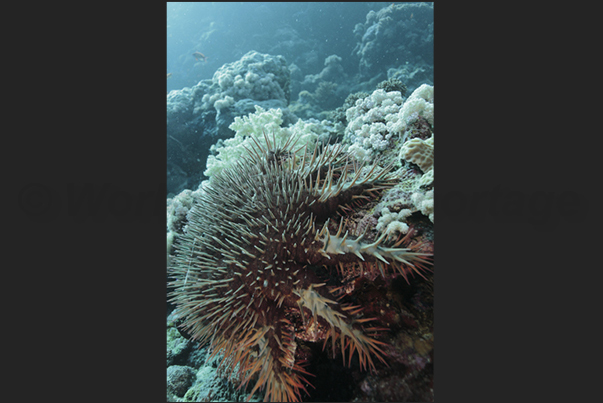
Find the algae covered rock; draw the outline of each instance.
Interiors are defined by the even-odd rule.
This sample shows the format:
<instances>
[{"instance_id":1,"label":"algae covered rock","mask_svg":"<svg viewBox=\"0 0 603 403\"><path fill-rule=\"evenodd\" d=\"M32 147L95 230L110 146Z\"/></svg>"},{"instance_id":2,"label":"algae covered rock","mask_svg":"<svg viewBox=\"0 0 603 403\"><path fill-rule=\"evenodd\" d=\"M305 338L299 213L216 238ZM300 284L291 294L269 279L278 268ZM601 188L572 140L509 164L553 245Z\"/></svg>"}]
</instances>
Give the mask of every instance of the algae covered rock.
<instances>
[{"instance_id":1,"label":"algae covered rock","mask_svg":"<svg viewBox=\"0 0 603 403\"><path fill-rule=\"evenodd\" d=\"M179 397L183 397L189 388L193 383L195 379L196 373L194 369L190 367L177 365L174 365L167 368L167 386L168 392L173 394Z\"/></svg>"}]
</instances>

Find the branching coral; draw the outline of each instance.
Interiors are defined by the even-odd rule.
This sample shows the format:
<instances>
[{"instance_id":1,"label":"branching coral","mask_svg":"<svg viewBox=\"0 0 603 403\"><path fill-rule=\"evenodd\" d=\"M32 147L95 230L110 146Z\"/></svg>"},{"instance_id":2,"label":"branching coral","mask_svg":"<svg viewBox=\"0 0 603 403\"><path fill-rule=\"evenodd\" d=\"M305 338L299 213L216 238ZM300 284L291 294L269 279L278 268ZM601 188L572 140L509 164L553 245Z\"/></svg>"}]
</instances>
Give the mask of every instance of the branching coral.
<instances>
[{"instance_id":1,"label":"branching coral","mask_svg":"<svg viewBox=\"0 0 603 403\"><path fill-rule=\"evenodd\" d=\"M392 77L387 80L381 82L377 85L377 89L382 89L387 92L396 91L400 92L402 96L406 95L407 88L405 84L399 79L394 77Z\"/></svg>"},{"instance_id":2,"label":"branching coral","mask_svg":"<svg viewBox=\"0 0 603 403\"><path fill-rule=\"evenodd\" d=\"M389 123L399 112L403 104L403 99L399 91L386 92L382 89L378 89L369 96L356 101L354 106L347 109L346 113L346 117L348 124L345 131L345 134L348 140L352 145L350 152L353 152L357 158L368 162L376 152L382 151L388 149L395 140L403 134L402 127L393 126Z\"/></svg>"},{"instance_id":3,"label":"branching coral","mask_svg":"<svg viewBox=\"0 0 603 403\"><path fill-rule=\"evenodd\" d=\"M382 216L379 218L378 223L376 227L377 231L382 231L390 237L397 233L400 234L406 234L409 230L408 225L403 221L412 213L410 209L404 209L397 213L393 213L386 207L381 212Z\"/></svg>"},{"instance_id":4,"label":"branching coral","mask_svg":"<svg viewBox=\"0 0 603 403\"><path fill-rule=\"evenodd\" d=\"M239 117L235 117L234 122L228 127L236 132L234 137L226 140L218 147L212 146L212 150L217 154L208 156L207 168L204 174L210 177L231 166L242 157L248 154L248 150L253 146L253 142L258 140L263 141L263 131L266 130L272 133L279 142L284 140L291 136L292 131L296 133L299 139L298 144L303 145L314 146L319 136L319 128L310 123L299 120L296 124L289 128L280 128L283 122L281 109L273 109L265 110L261 107L256 105L255 108L256 112L247 116Z\"/></svg>"},{"instance_id":5,"label":"branching coral","mask_svg":"<svg viewBox=\"0 0 603 403\"><path fill-rule=\"evenodd\" d=\"M421 85L404 101L399 91L387 92L383 89L377 89L370 95L356 101L354 105L346 109L346 119L348 124L345 130L345 141L352 144L348 151L352 153L359 159L365 161L370 161L377 155L389 154L398 155L401 145L413 137L422 136L427 133L431 134L434 126L434 87L427 85Z\"/></svg>"}]
</instances>

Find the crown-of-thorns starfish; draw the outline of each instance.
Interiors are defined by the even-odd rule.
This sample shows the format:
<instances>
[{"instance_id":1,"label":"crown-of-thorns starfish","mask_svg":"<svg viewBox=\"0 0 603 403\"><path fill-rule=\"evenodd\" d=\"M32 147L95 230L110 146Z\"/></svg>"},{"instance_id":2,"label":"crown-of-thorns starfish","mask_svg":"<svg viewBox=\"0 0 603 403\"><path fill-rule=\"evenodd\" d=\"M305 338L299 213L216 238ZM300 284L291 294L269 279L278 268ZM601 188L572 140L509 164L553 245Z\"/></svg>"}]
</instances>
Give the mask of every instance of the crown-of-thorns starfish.
<instances>
[{"instance_id":1,"label":"crown-of-thorns starfish","mask_svg":"<svg viewBox=\"0 0 603 403\"><path fill-rule=\"evenodd\" d=\"M210 343L212 357L220 351L225 355L220 368L240 379L240 388L255 380L250 396L258 390L265 390L264 401L298 401L308 382L305 378L304 362L296 357L296 333L318 323L325 329L323 349L330 338L333 352L340 350L344 360L348 354L348 366L356 352L362 369L374 369L373 357L384 362L383 342L376 339L381 328L366 325L375 319L362 317L362 307L329 299L329 289L322 280L326 275L335 276L343 265L361 263L368 270L378 270L383 275L393 272L403 276L428 270L427 254L405 248L399 248L401 241L390 247L383 246L385 235L371 243L362 243L365 234L355 237L346 232L342 215L336 234L329 233L328 223L334 216L362 199L378 196L379 192L394 185L396 181L387 168L358 166L339 146L315 147L311 154L305 146L296 149L292 136L282 145L264 135L265 145L253 139L253 146L248 148L248 156L214 176L190 211L186 231L175 241L175 256L170 269L171 301L177 305L176 314L183 319L182 328L190 333L193 340Z\"/></svg>"}]
</instances>

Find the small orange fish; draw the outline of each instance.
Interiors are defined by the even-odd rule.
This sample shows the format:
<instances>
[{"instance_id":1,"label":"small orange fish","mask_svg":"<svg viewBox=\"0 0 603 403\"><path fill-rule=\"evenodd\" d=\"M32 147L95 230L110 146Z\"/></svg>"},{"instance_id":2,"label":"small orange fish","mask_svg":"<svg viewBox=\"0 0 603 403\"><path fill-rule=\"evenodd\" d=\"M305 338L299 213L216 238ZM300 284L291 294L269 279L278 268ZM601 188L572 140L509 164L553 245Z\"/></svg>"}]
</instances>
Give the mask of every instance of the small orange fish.
<instances>
[{"instance_id":1,"label":"small orange fish","mask_svg":"<svg viewBox=\"0 0 603 403\"><path fill-rule=\"evenodd\" d=\"M170 78L172 75L172 73L167 73L167 78Z\"/></svg>"},{"instance_id":2,"label":"small orange fish","mask_svg":"<svg viewBox=\"0 0 603 403\"><path fill-rule=\"evenodd\" d=\"M199 52L194 52L192 55L194 56L196 61L199 61L201 59L205 62L207 62L207 56Z\"/></svg>"},{"instance_id":3,"label":"small orange fish","mask_svg":"<svg viewBox=\"0 0 603 403\"><path fill-rule=\"evenodd\" d=\"M411 20L413 17L413 13L411 13L410 18Z\"/></svg>"}]
</instances>

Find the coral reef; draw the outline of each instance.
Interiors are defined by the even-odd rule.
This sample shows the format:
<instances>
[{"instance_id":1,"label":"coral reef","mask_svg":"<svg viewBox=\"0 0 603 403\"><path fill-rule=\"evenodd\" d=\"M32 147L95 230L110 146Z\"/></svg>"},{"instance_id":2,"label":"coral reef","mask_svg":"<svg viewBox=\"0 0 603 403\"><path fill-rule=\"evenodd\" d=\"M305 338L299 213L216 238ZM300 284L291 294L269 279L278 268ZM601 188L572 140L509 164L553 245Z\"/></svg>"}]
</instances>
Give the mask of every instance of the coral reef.
<instances>
[{"instance_id":1,"label":"coral reef","mask_svg":"<svg viewBox=\"0 0 603 403\"><path fill-rule=\"evenodd\" d=\"M210 358L207 349L200 346L197 342L190 340L187 334L181 334L176 327L183 321L172 313L167 317L167 402L197 402L204 401L221 402L244 401L248 394L245 390L239 390L220 373L218 366L224 355L219 354ZM249 401L260 401L258 394L254 394Z\"/></svg>"},{"instance_id":2,"label":"coral reef","mask_svg":"<svg viewBox=\"0 0 603 403\"><path fill-rule=\"evenodd\" d=\"M314 88L322 82L343 82L347 79L347 74L341 63L343 59L337 55L333 54L325 58L324 63L324 68L317 74L306 75L301 85L305 88L314 86Z\"/></svg>"},{"instance_id":3,"label":"coral reef","mask_svg":"<svg viewBox=\"0 0 603 403\"><path fill-rule=\"evenodd\" d=\"M259 401L264 400L359 401L433 401L433 285L429 255L433 252L434 188L433 3L294 3L252 6L224 3L190 3L192 7L220 9L221 13L201 13L193 43L168 54L167 137L167 218L168 308L167 335L168 401ZM261 23L228 30L230 9ZM195 62L191 54L198 50L209 56L208 61ZM168 27L168 51L179 33Z\"/></svg>"},{"instance_id":4,"label":"coral reef","mask_svg":"<svg viewBox=\"0 0 603 403\"><path fill-rule=\"evenodd\" d=\"M302 118L313 118L325 116L326 111L334 109L340 105L340 100L341 96L337 95L338 85L332 82L320 82L314 93L304 90L298 94L298 100L289 107L291 111Z\"/></svg>"},{"instance_id":5,"label":"coral reef","mask_svg":"<svg viewBox=\"0 0 603 403\"><path fill-rule=\"evenodd\" d=\"M434 153L433 150L433 136L426 140L423 140L419 138L413 138L403 144L400 151L400 158L404 160L418 165L422 172L426 173L433 168Z\"/></svg>"},{"instance_id":6,"label":"coral reef","mask_svg":"<svg viewBox=\"0 0 603 403\"><path fill-rule=\"evenodd\" d=\"M365 23L357 23L354 32L359 41L355 48L356 55L360 56L359 65L360 73L366 77L378 76L390 68L400 69L404 68L399 77L408 87L412 91L419 85L423 83L432 83L433 71L433 3L408 3L406 4L393 4L378 11L371 11L367 14ZM393 76L388 73L388 79Z\"/></svg>"},{"instance_id":7,"label":"coral reef","mask_svg":"<svg viewBox=\"0 0 603 403\"><path fill-rule=\"evenodd\" d=\"M324 114L325 118L333 122L340 127L342 127L341 134L343 137L343 133L348 123L346 116L346 111L355 104L356 100L364 98L370 95L364 91L360 91L355 93L348 95L344 102L342 106L337 107L335 110L329 111Z\"/></svg>"},{"instance_id":8,"label":"coral reef","mask_svg":"<svg viewBox=\"0 0 603 403\"><path fill-rule=\"evenodd\" d=\"M316 118L318 119L326 117L327 111L336 109L341 103L347 95L347 89L348 75L342 65L342 58L336 55L331 55L324 59L324 69L317 74L306 75L296 88L300 88L297 100L291 104L290 108L293 113L302 118Z\"/></svg>"},{"instance_id":9,"label":"coral reef","mask_svg":"<svg viewBox=\"0 0 603 403\"><path fill-rule=\"evenodd\" d=\"M220 362L219 371L201 365L197 371L211 377L206 381L196 380L184 397L174 397L175 401L191 401L200 399L237 400L241 393L254 396L262 390L265 399L299 400L308 383L307 372L322 369L308 366L313 354L306 343L320 343L334 355L342 356L358 383L357 400L385 400L413 396L429 401L433 398L431 356L416 352L421 341L399 352L396 339L370 329L399 329L392 336L420 331L420 337L428 337L431 327L424 328L424 322L400 306L382 305L400 293L394 287L396 275L410 280L404 263L394 271L395 259L384 265L375 252L388 262L392 258L382 245L405 245L407 251L421 249L424 255L432 251L433 185L423 180L429 173L433 181L433 167L424 173L418 164L403 160L399 169L390 173L378 167L360 167L354 160L354 155L344 152L345 146L337 144L318 151L328 122L299 121L293 126L282 128L282 111L257 108L255 113L235 120L231 126L238 134L214 147L215 159L210 179L195 191L185 191L168 201L168 259L175 281L170 282L173 303L181 306L174 312L180 324L187 324L193 339L185 344L171 328L169 335L168 363L175 365L193 365L182 357L208 338L203 333L224 330L230 341L210 342L212 360ZM199 231L201 206L208 201L208 192L229 194L221 203L238 195L237 210L251 212L245 200L267 207L270 199L256 191L246 197L241 188L248 186L257 189L272 189L273 215L281 214L287 195L314 188L315 206L328 205L322 215L311 215L308 238L314 238L314 247L303 254L306 259L314 253L318 261L305 262L304 282L292 285L302 269L293 270L303 259L283 259L280 266L279 257L257 264L242 250L229 257L223 254L238 241L241 248L250 245L223 234L241 234L263 251L271 243L279 243L275 250L284 253L279 236L287 233L283 225L304 221L298 216L287 219L287 211L276 223L276 229L268 227L263 237L256 231L265 228L271 209L266 210L251 238L238 228L211 230L205 225ZM232 327L202 327L203 319L192 326L194 306L212 309L210 284L223 274L226 269L230 294L242 301L230 311L234 319L255 305L258 297L264 298L258 307L275 313L282 309L295 331L284 321L274 329L256 324L254 342L233 338ZM397 116L407 116L400 137L407 140L392 149L401 155L402 148L412 140L429 141L433 136L433 87L427 86L417 90L396 109ZM246 177L254 169L260 170L255 176L264 177L278 167L280 173L290 170L306 172L310 180L284 181L263 179L261 186L249 178L233 183L234 178ZM278 354L274 333L285 349L280 352L280 369L287 375L273 376L260 370L253 362L276 359L265 352L258 358L257 354L268 346ZM184 283L191 281L191 268L199 290L206 287L208 291L200 293L182 308ZM254 273L248 276L260 290L249 290L245 281L234 283L246 272L234 261L240 261ZM359 236L369 242L380 242L376 249L360 246L351 240ZM265 270L267 285L265 290L261 267L270 265L276 283ZM227 374L238 390L219 379L220 373ZM298 274L290 280L279 277L283 271ZM424 263L408 260L423 274ZM213 227L224 224L224 217L215 216ZM276 208L275 193L281 188L280 208ZM385 370L380 357L399 372ZM360 105L369 98L360 95L353 103ZM206 219L217 212L209 209L201 215ZM375 374L362 376L360 370L368 368ZM372 327L366 327L364 319L374 319ZM362 189L351 190L368 178ZM375 197L381 192L383 196L377 205ZM221 315L218 308L213 308L214 317ZM345 181L356 183L346 190ZM417 302L424 307L425 299L421 296ZM334 201L329 197L341 188ZM350 235L342 236L345 227ZM250 252L257 257L258 248ZM214 274L210 267L219 267ZM281 385L290 381L290 387Z\"/></svg>"},{"instance_id":10,"label":"coral reef","mask_svg":"<svg viewBox=\"0 0 603 403\"><path fill-rule=\"evenodd\" d=\"M167 198L167 255L169 260L174 238L175 238L176 234L182 233L183 227L187 221L187 215L193 204L195 198L200 192L200 190L192 191L187 189L172 198Z\"/></svg>"},{"instance_id":11,"label":"coral reef","mask_svg":"<svg viewBox=\"0 0 603 403\"><path fill-rule=\"evenodd\" d=\"M426 188L432 185L434 178L434 106L433 101L434 91L432 86L422 85L414 91L412 95L408 98L400 112L402 118L406 123L406 138L409 140L404 143L400 149L400 160L415 164L419 167L423 174L417 184L422 188ZM433 216L431 218L433 222Z\"/></svg>"},{"instance_id":12,"label":"coral reef","mask_svg":"<svg viewBox=\"0 0 603 403\"><path fill-rule=\"evenodd\" d=\"M168 327L167 334L167 366L169 366L183 363L190 347L190 343L183 337L182 337L175 327Z\"/></svg>"},{"instance_id":13,"label":"coral reef","mask_svg":"<svg viewBox=\"0 0 603 403\"><path fill-rule=\"evenodd\" d=\"M290 71L283 57L250 51L236 62L225 64L217 70L211 80L202 80L192 87L171 91L167 96L167 127L168 193L176 194L187 188L195 188L203 178L203 173L211 145L220 139L227 139L235 133L228 127L237 116L243 116L255 111L255 106L260 106L266 109L281 108L283 122L289 125L298 119L287 110L289 98Z\"/></svg>"},{"instance_id":14,"label":"coral reef","mask_svg":"<svg viewBox=\"0 0 603 403\"><path fill-rule=\"evenodd\" d=\"M263 132L268 131L279 142L290 137L295 132L300 146L308 145L311 149L320 140L326 141L330 133L326 126L317 121L304 121L300 119L294 124L286 128L281 127L283 121L282 117L283 113L281 109L270 109L266 111L261 106L255 106L255 113L235 118L233 123L229 127L236 132L235 136L211 147L212 155L208 157L205 175L210 177L227 167L234 166L240 157L248 155L249 150L256 141L263 141Z\"/></svg>"},{"instance_id":15,"label":"coral reef","mask_svg":"<svg viewBox=\"0 0 603 403\"><path fill-rule=\"evenodd\" d=\"M352 144L349 151L354 153L359 160L370 161L380 152L391 149L393 144L403 133L403 128L398 122L397 115L404 103L400 93L396 91L387 93L381 89L377 89L369 96L356 102L354 106L346 110L346 117L348 124L345 130L345 139Z\"/></svg>"},{"instance_id":16,"label":"coral reef","mask_svg":"<svg viewBox=\"0 0 603 403\"><path fill-rule=\"evenodd\" d=\"M422 243L400 248L410 240L408 236L387 247L384 236L370 241L367 232L361 233L343 224L353 208L397 183L388 171L375 165L363 167L351 162L340 145L312 149L305 145L300 156L296 135L284 140L265 135L263 144L252 136L248 154L237 163L216 173L189 211L187 226L174 242L175 253L169 271L173 279L171 299L177 306L176 315L183 320L182 326L195 341L209 342L214 357L221 350L225 355L220 367L244 387L254 379L256 383L250 393L265 389L264 401L298 401L307 382L303 356L298 348L300 341L325 343L333 354L340 354L348 366L356 356L361 369L375 369L375 359L384 362L384 342L379 340L380 327L372 324L376 319L370 309L365 313L363 304L353 298L354 281L362 272L366 277L389 279L402 275L408 282L409 274L422 276L426 268L428 252L421 252Z\"/></svg>"},{"instance_id":17,"label":"coral reef","mask_svg":"<svg viewBox=\"0 0 603 403\"><path fill-rule=\"evenodd\" d=\"M412 193L411 200L417 208L422 213L428 217L433 224L434 220L434 199L433 197L434 193L433 189L424 193L420 192Z\"/></svg>"},{"instance_id":18,"label":"coral reef","mask_svg":"<svg viewBox=\"0 0 603 403\"><path fill-rule=\"evenodd\" d=\"M195 373L194 369L186 366L172 365L167 368L167 376L168 380L167 384L168 386L167 391L169 395L171 393L182 398L187 391L189 387L194 383Z\"/></svg>"},{"instance_id":19,"label":"coral reef","mask_svg":"<svg viewBox=\"0 0 603 403\"><path fill-rule=\"evenodd\" d=\"M369 96L357 100L354 105L346 110L346 119L348 123L345 130L344 141L351 144L348 151L354 154L359 160L370 161L377 155L399 162L399 149L409 137L419 137L416 127L413 123L419 119L422 136L431 135L433 126L433 86L421 85L404 101L399 91L386 92L382 89L377 89Z\"/></svg>"},{"instance_id":20,"label":"coral reef","mask_svg":"<svg viewBox=\"0 0 603 403\"><path fill-rule=\"evenodd\" d=\"M434 87L427 85L420 85L403 103L388 101L398 99L398 91L384 93L384 90L376 90L368 97L358 100L355 105L347 110L347 116L351 119L346 129L344 141L352 143L347 150L358 158L371 161L375 155L399 167L395 173L400 181L387 192L373 210L377 218L376 231L390 237L408 233L414 224L418 224L422 220L417 214L427 218L432 224L434 220L433 182L434 178L434 126ZM380 144L386 140L390 140L383 151L374 146L376 140Z\"/></svg>"},{"instance_id":21,"label":"coral reef","mask_svg":"<svg viewBox=\"0 0 603 403\"><path fill-rule=\"evenodd\" d=\"M232 106L241 99L252 99L256 101L277 100L281 102L283 107L288 105L290 97L289 89L290 79L290 73L284 56L276 56L250 51L239 60L233 63L229 63L222 66L215 72L208 92L204 94L202 98L203 108L208 109L211 105L218 111Z\"/></svg>"},{"instance_id":22,"label":"coral reef","mask_svg":"<svg viewBox=\"0 0 603 403\"><path fill-rule=\"evenodd\" d=\"M406 85L398 78L392 77L387 80L383 81L377 85L377 89L382 89L386 92L396 91L400 92L402 97L406 96L407 89Z\"/></svg>"},{"instance_id":23,"label":"coral reef","mask_svg":"<svg viewBox=\"0 0 603 403\"><path fill-rule=\"evenodd\" d=\"M208 64L200 61L206 68L211 65L218 69L191 87L170 91L167 96L167 116L168 194L175 195L187 188L193 189L205 178L204 171L210 146L218 141L232 137L234 133L229 127L235 117L253 113L256 105L266 109L281 109L284 127L293 124L298 118L323 120L329 119L335 123L350 123L342 116L346 111L333 112L349 94L361 91L372 91L377 83L385 79L398 80L411 92L422 83L432 84L433 7L430 3L410 4L394 4L379 10L366 12L372 4L346 5L350 14L356 16L356 20L334 16L346 30L341 31L341 41L357 36L355 56L349 57L330 41L311 39L301 33L311 34L311 29L286 25L272 32L254 33L272 44L264 48L272 54L250 51L246 53L241 49L249 49L234 41L233 55L225 60L236 60L219 67L213 64L216 59L210 56ZM357 149L357 156L369 159L379 152L393 145L382 130L373 129L371 144ZM314 22L325 17L310 6L300 6L299 20L307 20L312 13ZM209 27L199 36L207 39L219 34L215 26ZM383 88L386 93L397 91L404 97L402 86L387 85ZM352 35L352 27L359 15L365 16L365 22L357 24ZM325 3L320 7L332 10L340 6ZM175 72L168 82L173 83L181 73ZM192 61L191 52L181 62ZM203 46L216 46L210 41ZM347 43L351 50L355 43ZM204 54L216 53L214 49ZM344 131L337 131L340 138ZM227 41L235 40L230 36Z\"/></svg>"},{"instance_id":24,"label":"coral reef","mask_svg":"<svg viewBox=\"0 0 603 403\"><path fill-rule=\"evenodd\" d=\"M423 84L415 89L405 102L400 114L400 118L404 121L408 122L419 118L420 117L424 118L433 128L434 124L434 87L427 84Z\"/></svg>"},{"instance_id":25,"label":"coral reef","mask_svg":"<svg viewBox=\"0 0 603 403\"><path fill-rule=\"evenodd\" d=\"M376 228L377 231L383 231L390 237L396 233L400 234L404 234L408 233L409 229L408 225L404 223L405 219L412 214L411 209L404 209L396 213L392 213L386 206L381 212L382 215L379 219Z\"/></svg>"}]
</instances>

